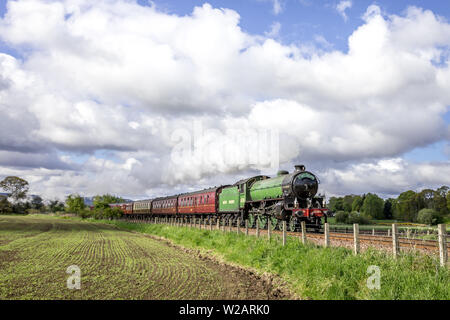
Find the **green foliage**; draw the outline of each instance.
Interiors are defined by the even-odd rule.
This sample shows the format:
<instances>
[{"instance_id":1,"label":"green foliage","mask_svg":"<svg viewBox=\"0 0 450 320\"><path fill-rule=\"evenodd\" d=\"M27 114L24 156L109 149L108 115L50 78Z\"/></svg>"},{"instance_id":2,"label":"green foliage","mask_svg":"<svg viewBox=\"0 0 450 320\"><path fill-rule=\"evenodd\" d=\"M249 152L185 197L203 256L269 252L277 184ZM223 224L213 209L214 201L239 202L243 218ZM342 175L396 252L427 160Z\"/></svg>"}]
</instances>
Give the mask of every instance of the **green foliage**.
<instances>
[{"instance_id":1,"label":"green foliage","mask_svg":"<svg viewBox=\"0 0 450 320\"><path fill-rule=\"evenodd\" d=\"M352 207L351 211L355 211L359 212L360 211L363 204L363 197L359 196L356 196L353 198Z\"/></svg>"},{"instance_id":2,"label":"green foliage","mask_svg":"<svg viewBox=\"0 0 450 320\"><path fill-rule=\"evenodd\" d=\"M352 210L352 206L354 199L358 196L352 195L347 195L345 196L344 197L342 201L343 205L343 207L344 211L349 212L353 211Z\"/></svg>"},{"instance_id":3,"label":"green foliage","mask_svg":"<svg viewBox=\"0 0 450 320\"><path fill-rule=\"evenodd\" d=\"M106 195L98 195L94 197L93 201L94 209L104 209L109 208L109 204L117 203L121 203L124 202L124 199L119 197L108 194L104 194Z\"/></svg>"},{"instance_id":4,"label":"green foliage","mask_svg":"<svg viewBox=\"0 0 450 320\"><path fill-rule=\"evenodd\" d=\"M60 211L64 211L65 205L64 207L64 203L58 200L53 200L49 202L48 206L48 210L53 213L60 212Z\"/></svg>"},{"instance_id":5,"label":"green foliage","mask_svg":"<svg viewBox=\"0 0 450 320\"><path fill-rule=\"evenodd\" d=\"M30 202L15 202L12 206L13 210L13 213L22 214L26 214L31 207L31 206Z\"/></svg>"},{"instance_id":6,"label":"green foliage","mask_svg":"<svg viewBox=\"0 0 450 320\"><path fill-rule=\"evenodd\" d=\"M18 177L14 176L9 176L0 182L0 188L10 193L10 197L16 202L20 200L25 199L28 191L29 189L29 185L27 181Z\"/></svg>"},{"instance_id":7,"label":"green foliage","mask_svg":"<svg viewBox=\"0 0 450 320\"><path fill-rule=\"evenodd\" d=\"M447 200L446 198L449 191L449 188L446 186L442 186L435 191L434 196L433 203L434 201L434 206L433 208L442 216L449 214L449 211L447 207Z\"/></svg>"},{"instance_id":8,"label":"green foliage","mask_svg":"<svg viewBox=\"0 0 450 320\"><path fill-rule=\"evenodd\" d=\"M348 217L348 213L344 211L338 211L335 216L336 223L341 223L343 224L347 223Z\"/></svg>"},{"instance_id":9,"label":"green foliage","mask_svg":"<svg viewBox=\"0 0 450 320\"><path fill-rule=\"evenodd\" d=\"M395 199L389 198L390 199L386 199L384 203L383 214L385 219L392 219L393 217L393 206L395 202Z\"/></svg>"},{"instance_id":10,"label":"green foliage","mask_svg":"<svg viewBox=\"0 0 450 320\"><path fill-rule=\"evenodd\" d=\"M0 214L9 214L13 212L13 208L11 203L10 203L6 197L0 196Z\"/></svg>"},{"instance_id":11,"label":"green foliage","mask_svg":"<svg viewBox=\"0 0 450 320\"><path fill-rule=\"evenodd\" d=\"M38 211L43 211L45 209L44 206L43 199L39 196L34 196L32 200L30 205L31 207L31 209Z\"/></svg>"},{"instance_id":12,"label":"green foliage","mask_svg":"<svg viewBox=\"0 0 450 320\"><path fill-rule=\"evenodd\" d=\"M435 225L443 222L443 220L441 216L440 216L438 212L432 209L428 209L424 208L426 209L421 209L418 214L417 221L420 223L431 225Z\"/></svg>"},{"instance_id":13,"label":"green foliage","mask_svg":"<svg viewBox=\"0 0 450 320\"><path fill-rule=\"evenodd\" d=\"M350 213L348 213L344 211L339 211L336 215L336 223L347 224L351 224L355 223L362 224L369 224L370 220L365 217L358 212L354 211Z\"/></svg>"},{"instance_id":14,"label":"green foliage","mask_svg":"<svg viewBox=\"0 0 450 320\"><path fill-rule=\"evenodd\" d=\"M369 219L358 212L352 211L348 216L347 224L352 224L357 223L362 225L371 223L370 222Z\"/></svg>"},{"instance_id":15,"label":"green foliage","mask_svg":"<svg viewBox=\"0 0 450 320\"><path fill-rule=\"evenodd\" d=\"M384 217L383 211L384 207L384 203L383 199L382 199L375 194L368 193L365 198L363 204L361 208L361 212L369 219L373 218L374 219L383 219Z\"/></svg>"},{"instance_id":16,"label":"green foliage","mask_svg":"<svg viewBox=\"0 0 450 320\"><path fill-rule=\"evenodd\" d=\"M394 212L394 217L399 220L406 221L412 221L410 222L416 221L418 210L418 206L416 194L413 190L409 190L400 194L396 201Z\"/></svg>"},{"instance_id":17,"label":"green foliage","mask_svg":"<svg viewBox=\"0 0 450 320\"><path fill-rule=\"evenodd\" d=\"M344 210L343 205L343 200L342 198L332 197L329 200L328 206L331 211L335 212L339 211Z\"/></svg>"},{"instance_id":18,"label":"green foliage","mask_svg":"<svg viewBox=\"0 0 450 320\"><path fill-rule=\"evenodd\" d=\"M120 208L116 207L111 208L108 204L119 203L124 202L124 199L119 197L107 194L101 196L99 195L95 196L93 201L94 207L92 215L95 219L105 219L120 218L124 212Z\"/></svg>"},{"instance_id":19,"label":"green foliage","mask_svg":"<svg viewBox=\"0 0 450 320\"><path fill-rule=\"evenodd\" d=\"M76 194L72 194L67 197L66 202L66 212L79 214L82 215L84 214L85 205L84 203L84 199L80 196Z\"/></svg>"}]
</instances>

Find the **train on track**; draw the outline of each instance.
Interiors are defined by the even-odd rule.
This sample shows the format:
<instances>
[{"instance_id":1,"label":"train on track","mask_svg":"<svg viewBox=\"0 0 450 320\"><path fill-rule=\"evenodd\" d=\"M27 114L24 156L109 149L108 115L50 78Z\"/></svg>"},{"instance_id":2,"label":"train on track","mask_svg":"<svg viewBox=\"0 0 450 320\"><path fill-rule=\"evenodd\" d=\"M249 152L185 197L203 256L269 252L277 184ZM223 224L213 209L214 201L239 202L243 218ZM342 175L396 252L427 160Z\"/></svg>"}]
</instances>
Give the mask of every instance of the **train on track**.
<instances>
[{"instance_id":1,"label":"train on track","mask_svg":"<svg viewBox=\"0 0 450 320\"><path fill-rule=\"evenodd\" d=\"M110 207L119 207L123 211L126 218L145 220L150 217L167 217L198 218L212 220L219 218L227 224L248 219L249 227L253 227L258 223L261 228L266 228L270 219L271 228L276 229L280 227L280 221L286 221L291 232L299 230L301 222L305 221L307 228L318 232L322 226L322 222L326 222L328 210L325 206L325 200L323 196L317 195L319 180L313 173L306 170L304 165L297 165L292 173L281 169L275 177L260 175L241 180L232 185L224 185L198 191L146 200L142 200L126 203L111 204Z\"/></svg>"}]
</instances>

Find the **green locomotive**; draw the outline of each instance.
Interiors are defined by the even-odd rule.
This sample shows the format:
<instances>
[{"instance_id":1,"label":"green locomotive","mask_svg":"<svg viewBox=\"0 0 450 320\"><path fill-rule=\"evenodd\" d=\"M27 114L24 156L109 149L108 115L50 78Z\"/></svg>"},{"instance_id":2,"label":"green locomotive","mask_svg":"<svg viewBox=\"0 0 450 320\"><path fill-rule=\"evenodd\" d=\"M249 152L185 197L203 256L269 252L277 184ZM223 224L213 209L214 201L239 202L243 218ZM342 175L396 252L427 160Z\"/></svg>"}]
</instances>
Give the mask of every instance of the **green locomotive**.
<instances>
[{"instance_id":1,"label":"green locomotive","mask_svg":"<svg viewBox=\"0 0 450 320\"><path fill-rule=\"evenodd\" d=\"M231 215L240 217L242 222L243 219L248 219L251 227L258 222L261 228L265 228L269 218L271 221L271 227L274 229L278 227L280 221L287 221L291 231L299 230L301 221L305 221L307 228L312 228L317 231L321 228L321 222L323 217L326 223L327 214L327 209L324 208L324 197L316 196L319 182L316 176L312 173L305 170L305 166L299 164L292 173L283 170L278 172L277 177L272 178L262 175L241 180L237 182L232 186L224 187L219 195L219 206L218 210L219 214L229 218Z\"/></svg>"}]
</instances>

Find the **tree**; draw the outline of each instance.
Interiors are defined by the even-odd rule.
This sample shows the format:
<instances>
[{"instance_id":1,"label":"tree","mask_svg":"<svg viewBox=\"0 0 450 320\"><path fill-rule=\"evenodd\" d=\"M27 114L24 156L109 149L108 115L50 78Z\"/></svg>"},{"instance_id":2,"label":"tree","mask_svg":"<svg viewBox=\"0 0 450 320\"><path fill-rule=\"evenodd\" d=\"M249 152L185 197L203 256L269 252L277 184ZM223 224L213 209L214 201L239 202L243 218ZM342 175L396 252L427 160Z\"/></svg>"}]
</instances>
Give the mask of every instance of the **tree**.
<instances>
[{"instance_id":1,"label":"tree","mask_svg":"<svg viewBox=\"0 0 450 320\"><path fill-rule=\"evenodd\" d=\"M11 203L8 201L7 197L0 196L0 214L7 214L12 213L13 209Z\"/></svg>"},{"instance_id":2,"label":"tree","mask_svg":"<svg viewBox=\"0 0 450 320\"><path fill-rule=\"evenodd\" d=\"M48 207L49 211L54 213L60 211L64 211L65 206L64 203L58 200L51 200L48 205Z\"/></svg>"},{"instance_id":3,"label":"tree","mask_svg":"<svg viewBox=\"0 0 450 320\"><path fill-rule=\"evenodd\" d=\"M95 196L93 200L94 209L104 209L109 208L109 204L116 203L120 203L124 202L124 199L119 197L108 194L106 194L101 196L99 195Z\"/></svg>"},{"instance_id":4,"label":"tree","mask_svg":"<svg viewBox=\"0 0 450 320\"><path fill-rule=\"evenodd\" d=\"M67 197L66 202L66 210L67 212L81 214L85 208L84 199L80 196L76 194L72 194Z\"/></svg>"},{"instance_id":5,"label":"tree","mask_svg":"<svg viewBox=\"0 0 450 320\"><path fill-rule=\"evenodd\" d=\"M450 191L448 191L446 196L447 208L447 212L450 212Z\"/></svg>"},{"instance_id":6,"label":"tree","mask_svg":"<svg viewBox=\"0 0 450 320\"><path fill-rule=\"evenodd\" d=\"M337 223L347 223L348 217L348 213L344 211L338 211L335 216L335 219Z\"/></svg>"},{"instance_id":7,"label":"tree","mask_svg":"<svg viewBox=\"0 0 450 320\"><path fill-rule=\"evenodd\" d=\"M449 187L445 186L443 186L439 188L434 192L434 205L433 207L437 213L441 216L444 216L448 214L447 201L446 197L449 190Z\"/></svg>"},{"instance_id":8,"label":"tree","mask_svg":"<svg viewBox=\"0 0 450 320\"><path fill-rule=\"evenodd\" d=\"M357 196L353 195L348 195L344 196L344 197L342 201L343 205L344 212L345 211L350 213L352 210L352 206L354 199Z\"/></svg>"},{"instance_id":9,"label":"tree","mask_svg":"<svg viewBox=\"0 0 450 320\"><path fill-rule=\"evenodd\" d=\"M424 208L425 209L421 209L418 213L417 221L420 223L431 225L435 225L442 222L442 218L434 209L430 209Z\"/></svg>"},{"instance_id":10,"label":"tree","mask_svg":"<svg viewBox=\"0 0 450 320\"><path fill-rule=\"evenodd\" d=\"M330 210L334 212L341 211L343 210L343 199L339 197L332 197L329 199L329 203L328 206Z\"/></svg>"},{"instance_id":11,"label":"tree","mask_svg":"<svg viewBox=\"0 0 450 320\"><path fill-rule=\"evenodd\" d=\"M124 202L124 199L108 194L100 196L100 195L95 196L93 201L94 207L94 215L95 219L120 217L123 213L121 209L116 207L112 208L108 205L114 203L120 203Z\"/></svg>"},{"instance_id":12,"label":"tree","mask_svg":"<svg viewBox=\"0 0 450 320\"><path fill-rule=\"evenodd\" d=\"M393 217L393 208L395 199L389 198L390 199L386 199L384 203L384 207L383 212L384 218L388 219L392 219Z\"/></svg>"},{"instance_id":13,"label":"tree","mask_svg":"<svg viewBox=\"0 0 450 320\"><path fill-rule=\"evenodd\" d=\"M420 192L416 196L418 208L420 209L424 208L433 209L435 204L434 201L435 195L435 191L431 189L425 189Z\"/></svg>"},{"instance_id":14,"label":"tree","mask_svg":"<svg viewBox=\"0 0 450 320\"><path fill-rule=\"evenodd\" d=\"M352 203L352 211L356 211L358 212L360 211L363 204L363 198L360 196L355 196Z\"/></svg>"},{"instance_id":15,"label":"tree","mask_svg":"<svg viewBox=\"0 0 450 320\"><path fill-rule=\"evenodd\" d=\"M37 210L42 210L44 207L43 199L39 196L34 196L31 202L31 208Z\"/></svg>"},{"instance_id":16,"label":"tree","mask_svg":"<svg viewBox=\"0 0 450 320\"><path fill-rule=\"evenodd\" d=\"M4 179L4 180L0 182L0 188L1 188L10 193L10 197L16 202L17 202L22 199L26 198L26 195L29 189L29 185L27 181L18 177L14 176L9 176Z\"/></svg>"},{"instance_id":17,"label":"tree","mask_svg":"<svg viewBox=\"0 0 450 320\"><path fill-rule=\"evenodd\" d=\"M408 221L416 221L418 210L418 205L417 201L416 192L412 191L413 190L408 190L408 191L401 193L396 200L395 204L394 213L394 217L399 220Z\"/></svg>"},{"instance_id":18,"label":"tree","mask_svg":"<svg viewBox=\"0 0 450 320\"><path fill-rule=\"evenodd\" d=\"M368 193L365 198L361 210L367 218L379 219L383 219L384 218L383 211L384 207L384 203L383 199L382 199L375 194Z\"/></svg>"}]
</instances>

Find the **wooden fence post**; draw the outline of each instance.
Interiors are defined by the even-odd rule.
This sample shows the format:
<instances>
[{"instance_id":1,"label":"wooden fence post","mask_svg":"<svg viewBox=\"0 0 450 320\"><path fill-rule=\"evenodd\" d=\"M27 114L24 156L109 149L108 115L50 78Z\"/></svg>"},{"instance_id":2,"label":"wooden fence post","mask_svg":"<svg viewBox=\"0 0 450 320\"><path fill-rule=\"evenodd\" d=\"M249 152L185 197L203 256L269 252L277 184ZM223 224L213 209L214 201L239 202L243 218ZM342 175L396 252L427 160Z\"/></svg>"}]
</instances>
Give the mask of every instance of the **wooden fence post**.
<instances>
[{"instance_id":1,"label":"wooden fence post","mask_svg":"<svg viewBox=\"0 0 450 320\"><path fill-rule=\"evenodd\" d=\"M324 225L324 245L325 247L329 247L330 243L329 234L329 225L330 224L326 223Z\"/></svg>"},{"instance_id":2,"label":"wooden fence post","mask_svg":"<svg viewBox=\"0 0 450 320\"><path fill-rule=\"evenodd\" d=\"M354 242L354 254L357 255L360 251L359 234L359 224L355 223L354 225L353 223Z\"/></svg>"},{"instance_id":3,"label":"wooden fence post","mask_svg":"<svg viewBox=\"0 0 450 320\"><path fill-rule=\"evenodd\" d=\"M210 230L211 232L213 230L212 223L212 216L209 220Z\"/></svg>"},{"instance_id":4,"label":"wooden fence post","mask_svg":"<svg viewBox=\"0 0 450 320\"><path fill-rule=\"evenodd\" d=\"M372 236L375 236L375 229L373 227L372 232Z\"/></svg>"},{"instance_id":5,"label":"wooden fence post","mask_svg":"<svg viewBox=\"0 0 450 320\"><path fill-rule=\"evenodd\" d=\"M247 237L249 233L248 224L248 219L246 219L245 222L245 234Z\"/></svg>"},{"instance_id":6,"label":"wooden fence post","mask_svg":"<svg viewBox=\"0 0 450 320\"><path fill-rule=\"evenodd\" d=\"M396 259L399 253L399 246L397 230L397 226L396 224L392 224L392 233L393 251L393 255L394 259Z\"/></svg>"},{"instance_id":7,"label":"wooden fence post","mask_svg":"<svg viewBox=\"0 0 450 320\"><path fill-rule=\"evenodd\" d=\"M444 224L439 224L438 227L439 248L440 256L440 264L442 267L446 266L448 259L447 247L446 238L446 225Z\"/></svg>"},{"instance_id":8,"label":"wooden fence post","mask_svg":"<svg viewBox=\"0 0 450 320\"><path fill-rule=\"evenodd\" d=\"M286 244L286 221L283 220L282 223L283 234L282 239L282 243L284 247Z\"/></svg>"},{"instance_id":9,"label":"wooden fence post","mask_svg":"<svg viewBox=\"0 0 450 320\"><path fill-rule=\"evenodd\" d=\"M232 218L230 218L229 221L229 232L233 231L232 230Z\"/></svg>"},{"instance_id":10,"label":"wooden fence post","mask_svg":"<svg viewBox=\"0 0 450 320\"><path fill-rule=\"evenodd\" d=\"M217 218L217 230L220 230L220 218Z\"/></svg>"},{"instance_id":11,"label":"wooden fence post","mask_svg":"<svg viewBox=\"0 0 450 320\"><path fill-rule=\"evenodd\" d=\"M259 224L258 218L256 218L256 236L259 238L260 235Z\"/></svg>"},{"instance_id":12,"label":"wooden fence post","mask_svg":"<svg viewBox=\"0 0 450 320\"><path fill-rule=\"evenodd\" d=\"M269 217L267 222L268 230L268 240L271 240L271 221Z\"/></svg>"},{"instance_id":13,"label":"wooden fence post","mask_svg":"<svg viewBox=\"0 0 450 320\"><path fill-rule=\"evenodd\" d=\"M240 232L240 218L238 218L237 221L237 234L241 233Z\"/></svg>"},{"instance_id":14,"label":"wooden fence post","mask_svg":"<svg viewBox=\"0 0 450 320\"><path fill-rule=\"evenodd\" d=\"M301 221L301 225L302 237L302 243L305 244L306 244L306 225L305 221Z\"/></svg>"},{"instance_id":15,"label":"wooden fence post","mask_svg":"<svg viewBox=\"0 0 450 320\"><path fill-rule=\"evenodd\" d=\"M391 235L391 229L388 229L388 237L392 236Z\"/></svg>"}]
</instances>

